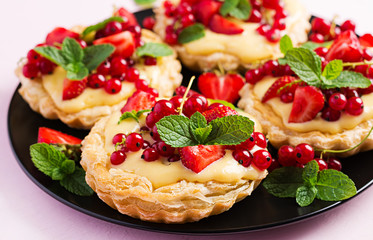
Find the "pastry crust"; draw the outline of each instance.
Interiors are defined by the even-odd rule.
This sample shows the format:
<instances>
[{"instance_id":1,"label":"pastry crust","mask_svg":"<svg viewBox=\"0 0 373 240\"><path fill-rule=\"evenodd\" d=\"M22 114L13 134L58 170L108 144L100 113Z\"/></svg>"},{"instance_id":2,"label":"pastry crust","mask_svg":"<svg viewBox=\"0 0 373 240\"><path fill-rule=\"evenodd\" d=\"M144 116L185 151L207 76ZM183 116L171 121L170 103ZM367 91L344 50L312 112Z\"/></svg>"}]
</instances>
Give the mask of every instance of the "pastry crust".
<instances>
[{"instance_id":1,"label":"pastry crust","mask_svg":"<svg viewBox=\"0 0 373 240\"><path fill-rule=\"evenodd\" d=\"M39 113L44 117L48 119L59 119L69 126L74 128L89 129L101 118L108 115L122 107L126 103L126 98L114 105L110 106L97 106L85 109L75 113L67 113L58 108L43 86L40 78L32 80L23 76L22 72L22 68L26 61L22 61L16 70L15 73L20 80L21 84L19 91L20 94L33 110ZM156 88L159 92L160 97L171 97L176 87L177 87L181 84L182 76L180 73L181 69L181 64L176 58L176 52L172 56L162 57L161 64L168 67L163 67L164 71L156 78L145 79L151 83L151 87ZM142 29L142 39L146 42L161 42L161 39L155 34L150 31ZM140 72L146 71L148 67L141 64L137 64L136 67Z\"/></svg>"},{"instance_id":2,"label":"pastry crust","mask_svg":"<svg viewBox=\"0 0 373 240\"><path fill-rule=\"evenodd\" d=\"M239 201L250 194L259 185L261 178L255 181L242 179L235 183L222 183L214 181L203 183L190 182L183 180L176 183L156 188L152 184L147 178L121 169L110 169L110 153L105 152L105 127L109 117L105 117L96 123L89 134L82 142L82 157L81 164L86 172L86 180L89 185L105 203L122 213L143 220L155 222L174 223L181 223L197 221L203 218L223 212L231 208L234 203Z\"/></svg>"},{"instance_id":3,"label":"pastry crust","mask_svg":"<svg viewBox=\"0 0 373 240\"><path fill-rule=\"evenodd\" d=\"M232 54L221 52L217 52L207 55L199 55L188 53L187 49L182 45L176 45L172 47L177 51L179 58L184 65L195 71L205 71L222 68L228 71L251 69L257 68L259 66L272 59L276 59L283 56L280 51L273 52L265 59L259 59L253 62L248 63L242 62L240 58ZM302 19L293 22L286 32L290 37L294 45L297 46L307 41L308 32L310 28L309 20L310 16L308 13L301 15ZM154 9L156 21L154 28L154 31L163 39L165 39L165 30L167 26L173 23L173 20L165 16L165 10L163 7L159 7ZM262 41L266 41L264 37ZM176 0L172 1L175 2L179 2Z\"/></svg>"},{"instance_id":4,"label":"pastry crust","mask_svg":"<svg viewBox=\"0 0 373 240\"><path fill-rule=\"evenodd\" d=\"M241 89L240 94L241 98L237 105L246 112L254 116L261 124L263 128L263 132L267 137L272 145L277 148L281 147L283 145L290 145L295 146L301 143L307 143L316 148L321 149L328 149L339 150L348 149L355 146L361 142L368 134L373 125L373 119L361 123L353 129L334 134L317 131L313 131L302 133L286 128L283 123L281 118L274 112L270 105L262 103L253 93L253 85L247 84ZM335 154L341 157L347 157L355 154L361 151L365 151L373 149L373 135L371 134L366 141L358 147L348 152L340 154Z\"/></svg>"}]
</instances>

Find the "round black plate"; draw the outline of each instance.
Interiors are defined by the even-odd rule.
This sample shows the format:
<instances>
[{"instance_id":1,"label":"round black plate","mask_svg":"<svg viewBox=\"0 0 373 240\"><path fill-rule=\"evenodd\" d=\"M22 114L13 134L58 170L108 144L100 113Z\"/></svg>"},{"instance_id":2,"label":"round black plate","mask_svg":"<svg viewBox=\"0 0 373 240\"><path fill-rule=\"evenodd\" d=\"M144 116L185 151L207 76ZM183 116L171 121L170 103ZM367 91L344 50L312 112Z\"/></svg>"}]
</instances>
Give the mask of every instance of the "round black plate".
<instances>
[{"instance_id":1,"label":"round black plate","mask_svg":"<svg viewBox=\"0 0 373 240\"><path fill-rule=\"evenodd\" d=\"M38 128L42 126L51 128L82 138L87 135L88 131L77 130L69 128L58 120L47 120L30 109L28 105L16 91L10 103L8 114L8 128L10 140L17 160L21 167L31 180L43 190L57 200L79 211L100 219L129 227L153 231L176 233L201 234L240 232L258 230L286 224L315 216L345 202L327 202L316 200L308 207L299 207L293 199L280 199L268 194L261 185L249 197L234 205L232 209L219 215L207 218L195 223L179 224L162 224L146 222L126 216L111 208L103 202L95 195L91 197L80 197L67 191L54 181L36 169L30 158L29 146L37 142L37 136ZM368 151L343 160L343 170L355 183L359 194L373 183L373 163L372 159L373 151ZM152 14L151 9L135 13L140 21L145 17ZM184 68L183 72L186 82L193 73Z\"/></svg>"}]
</instances>

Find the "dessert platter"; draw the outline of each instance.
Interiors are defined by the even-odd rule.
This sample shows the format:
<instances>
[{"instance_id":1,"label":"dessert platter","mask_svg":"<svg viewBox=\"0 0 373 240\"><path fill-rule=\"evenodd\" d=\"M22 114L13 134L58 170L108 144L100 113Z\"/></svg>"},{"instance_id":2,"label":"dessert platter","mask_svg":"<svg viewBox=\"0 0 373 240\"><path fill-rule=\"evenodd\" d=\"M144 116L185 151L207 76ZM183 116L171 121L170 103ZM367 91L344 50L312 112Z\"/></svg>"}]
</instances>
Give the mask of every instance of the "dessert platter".
<instances>
[{"instance_id":1,"label":"dessert platter","mask_svg":"<svg viewBox=\"0 0 373 240\"><path fill-rule=\"evenodd\" d=\"M269 228L299 221L319 214L341 205L361 192L373 183L371 154L373 149L371 96L373 89L370 82L373 38L356 36L353 23L347 20L341 27L320 18L310 20L310 16L297 0L269 1L254 1L177 0L163 2L157 9L140 11L133 15L123 8L116 9L113 15L99 23L88 27L78 26L70 29L56 28L19 63L16 73L21 83L14 94L8 111L8 131L13 150L21 167L34 183L54 198L70 207L99 219L134 228L163 232L197 234L243 232ZM291 182L296 177L296 184L284 186L281 174L291 176L284 181ZM320 82L309 80L310 71ZM328 181L329 187L322 188L322 181Z\"/></svg>"}]
</instances>

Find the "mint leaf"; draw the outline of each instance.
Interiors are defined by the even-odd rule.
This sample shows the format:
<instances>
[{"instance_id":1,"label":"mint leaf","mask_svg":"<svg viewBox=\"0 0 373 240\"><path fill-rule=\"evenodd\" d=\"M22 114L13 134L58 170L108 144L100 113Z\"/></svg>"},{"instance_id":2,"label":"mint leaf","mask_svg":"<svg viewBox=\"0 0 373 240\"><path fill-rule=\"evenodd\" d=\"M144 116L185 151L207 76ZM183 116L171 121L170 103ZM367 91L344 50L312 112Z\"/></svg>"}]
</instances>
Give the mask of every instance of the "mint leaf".
<instances>
[{"instance_id":1,"label":"mint leaf","mask_svg":"<svg viewBox=\"0 0 373 240\"><path fill-rule=\"evenodd\" d=\"M237 115L226 116L221 118L217 118L208 124L212 126L212 130L207 140L206 145L235 145L240 143L244 141L250 137L253 131L254 123L253 121L246 117Z\"/></svg>"},{"instance_id":2,"label":"mint leaf","mask_svg":"<svg viewBox=\"0 0 373 240\"><path fill-rule=\"evenodd\" d=\"M291 39L288 35L284 35L280 40L280 48L281 52L285 55L289 50L293 49L293 44Z\"/></svg>"},{"instance_id":3,"label":"mint leaf","mask_svg":"<svg viewBox=\"0 0 373 240\"><path fill-rule=\"evenodd\" d=\"M138 122L139 122L139 118L142 114L146 112L150 112L152 110L148 109L145 109L147 110L142 110L138 111L132 110L133 111L124 112L121 116L118 122L119 125L120 123L120 122L128 118L131 118Z\"/></svg>"},{"instance_id":4,"label":"mint leaf","mask_svg":"<svg viewBox=\"0 0 373 240\"><path fill-rule=\"evenodd\" d=\"M141 5L148 5L153 3L157 0L135 0L135 3Z\"/></svg>"},{"instance_id":5,"label":"mint leaf","mask_svg":"<svg viewBox=\"0 0 373 240\"><path fill-rule=\"evenodd\" d=\"M302 176L303 169L294 167L284 167L276 169L270 173L264 181L263 185L269 193L277 197L283 198L290 197L296 197L296 193L298 188L302 186L304 182Z\"/></svg>"},{"instance_id":6,"label":"mint leaf","mask_svg":"<svg viewBox=\"0 0 373 240\"><path fill-rule=\"evenodd\" d=\"M296 202L302 207L310 205L314 200L317 194L317 189L313 186L302 186L298 188L296 192Z\"/></svg>"},{"instance_id":7,"label":"mint leaf","mask_svg":"<svg viewBox=\"0 0 373 240\"><path fill-rule=\"evenodd\" d=\"M220 10L219 10L221 15L224 16L228 15L232 10L236 8L240 0L225 0L221 7L220 6Z\"/></svg>"},{"instance_id":8,"label":"mint leaf","mask_svg":"<svg viewBox=\"0 0 373 240\"><path fill-rule=\"evenodd\" d=\"M67 78L71 80L81 80L86 77L89 73L89 70L85 67L83 63L79 62L77 63L69 63L66 68L65 70L67 71Z\"/></svg>"},{"instance_id":9,"label":"mint leaf","mask_svg":"<svg viewBox=\"0 0 373 240\"><path fill-rule=\"evenodd\" d=\"M308 163L307 163L302 174L302 177L306 184L310 186L314 186L316 184L317 180L318 173L319 169L318 163L314 160Z\"/></svg>"},{"instance_id":10,"label":"mint leaf","mask_svg":"<svg viewBox=\"0 0 373 240\"><path fill-rule=\"evenodd\" d=\"M346 199L351 197L355 195L357 191L354 182L346 175L341 172L332 169L328 169L320 172L319 174L318 181L315 187L316 187L318 192L316 197L321 200L328 201L338 201Z\"/></svg>"},{"instance_id":11,"label":"mint leaf","mask_svg":"<svg viewBox=\"0 0 373 240\"><path fill-rule=\"evenodd\" d=\"M89 26L82 32L81 36L84 37L90 33L96 31L97 31L104 28L109 22L115 21L119 22L123 22L123 18L118 16L114 16L104 20L94 25Z\"/></svg>"},{"instance_id":12,"label":"mint leaf","mask_svg":"<svg viewBox=\"0 0 373 240\"><path fill-rule=\"evenodd\" d=\"M72 174L75 170L75 162L72 160L66 160L64 161L63 161L60 168L63 173L68 174Z\"/></svg>"},{"instance_id":13,"label":"mint leaf","mask_svg":"<svg viewBox=\"0 0 373 240\"><path fill-rule=\"evenodd\" d=\"M35 47L34 50L41 55L51 61L58 65L63 67L64 68L68 63L67 59L65 59L60 50L54 47L50 46L47 46L43 47Z\"/></svg>"},{"instance_id":14,"label":"mint leaf","mask_svg":"<svg viewBox=\"0 0 373 240\"><path fill-rule=\"evenodd\" d=\"M188 43L202 38L205 36L205 30L204 25L203 25L199 23L194 23L196 24L191 25L182 30L178 37L178 42L182 44Z\"/></svg>"},{"instance_id":15,"label":"mint leaf","mask_svg":"<svg viewBox=\"0 0 373 240\"><path fill-rule=\"evenodd\" d=\"M228 13L232 16L238 19L243 20L247 20L251 14L252 8L251 4L246 0L239 0L239 2L236 8L233 9Z\"/></svg>"},{"instance_id":16,"label":"mint leaf","mask_svg":"<svg viewBox=\"0 0 373 240\"><path fill-rule=\"evenodd\" d=\"M64 57L68 62L73 63L77 63L82 61L84 56L84 54L83 50L79 44L75 39L71 38L65 38L63 42L62 47L61 49Z\"/></svg>"},{"instance_id":17,"label":"mint leaf","mask_svg":"<svg viewBox=\"0 0 373 240\"><path fill-rule=\"evenodd\" d=\"M207 127L207 121L205 117L199 112L197 110L190 118L190 126L191 130L193 130L199 128L203 128Z\"/></svg>"},{"instance_id":18,"label":"mint leaf","mask_svg":"<svg viewBox=\"0 0 373 240\"><path fill-rule=\"evenodd\" d=\"M208 127L206 118L199 112L197 110L190 118L190 130L194 138L199 144L203 144L206 140L210 133L212 129L212 127L210 124Z\"/></svg>"},{"instance_id":19,"label":"mint leaf","mask_svg":"<svg viewBox=\"0 0 373 240\"><path fill-rule=\"evenodd\" d=\"M48 145L52 146L58 151L65 155L67 159L74 160L75 162L79 162L81 159L81 144L73 144L75 145L67 144L50 144Z\"/></svg>"},{"instance_id":20,"label":"mint leaf","mask_svg":"<svg viewBox=\"0 0 373 240\"><path fill-rule=\"evenodd\" d=\"M284 58L279 59L279 63L283 65L288 64L295 73L305 82L310 85L318 87L320 86L323 80L321 74L321 58L314 52L310 50L302 48L297 48L288 50Z\"/></svg>"},{"instance_id":21,"label":"mint leaf","mask_svg":"<svg viewBox=\"0 0 373 240\"><path fill-rule=\"evenodd\" d=\"M210 125L206 126L208 127L200 128L196 128L192 133L194 138L198 143L203 144L205 143L212 130L212 126Z\"/></svg>"},{"instance_id":22,"label":"mint leaf","mask_svg":"<svg viewBox=\"0 0 373 240\"><path fill-rule=\"evenodd\" d=\"M91 71L95 70L99 65L103 62L115 51L115 47L113 45L109 44L100 44L98 45L92 45L83 49L84 55L84 57L82 61L88 70Z\"/></svg>"},{"instance_id":23,"label":"mint leaf","mask_svg":"<svg viewBox=\"0 0 373 240\"><path fill-rule=\"evenodd\" d=\"M344 71L340 73L340 74L337 78L332 81L325 82L322 87L323 88L327 89L334 88L341 88L345 87L356 88L366 88L370 86L371 85L371 81L360 73L349 71Z\"/></svg>"},{"instance_id":24,"label":"mint leaf","mask_svg":"<svg viewBox=\"0 0 373 240\"><path fill-rule=\"evenodd\" d=\"M301 47L304 48L311 50L315 50L316 48L323 47L330 47L332 45L333 41L330 41L321 43L317 43L310 41L303 43Z\"/></svg>"},{"instance_id":25,"label":"mint leaf","mask_svg":"<svg viewBox=\"0 0 373 240\"><path fill-rule=\"evenodd\" d=\"M53 179L51 180L61 180L67 175L61 170L63 169L56 167L58 168L54 168L50 177Z\"/></svg>"},{"instance_id":26,"label":"mint leaf","mask_svg":"<svg viewBox=\"0 0 373 240\"><path fill-rule=\"evenodd\" d=\"M156 123L157 129L160 135L160 138L167 144L173 147L179 147L194 146L199 144L193 139L193 137L190 132L190 121L187 117L178 115L171 115L163 118Z\"/></svg>"},{"instance_id":27,"label":"mint leaf","mask_svg":"<svg viewBox=\"0 0 373 240\"><path fill-rule=\"evenodd\" d=\"M72 174L68 175L60 181L60 184L69 191L77 195L82 196L91 196L93 193L93 191L86 182L85 179L85 172L82 168L78 167Z\"/></svg>"},{"instance_id":28,"label":"mint leaf","mask_svg":"<svg viewBox=\"0 0 373 240\"><path fill-rule=\"evenodd\" d=\"M147 42L149 43L146 43L142 46L136 49L136 53L139 57L146 56L156 57L169 56L173 54L173 51L168 45L161 43Z\"/></svg>"},{"instance_id":29,"label":"mint leaf","mask_svg":"<svg viewBox=\"0 0 373 240\"><path fill-rule=\"evenodd\" d=\"M67 160L67 158L60 152L53 147L45 143L38 143L30 146L30 151L31 159L35 166L42 172L48 176L51 177L56 170L54 169L59 169L63 161Z\"/></svg>"},{"instance_id":30,"label":"mint leaf","mask_svg":"<svg viewBox=\"0 0 373 240\"><path fill-rule=\"evenodd\" d=\"M324 71L322 72L322 76L324 76L327 80L331 80L335 79L340 75L343 70L343 61L341 60L337 60L337 59L329 62L325 67Z\"/></svg>"}]
</instances>

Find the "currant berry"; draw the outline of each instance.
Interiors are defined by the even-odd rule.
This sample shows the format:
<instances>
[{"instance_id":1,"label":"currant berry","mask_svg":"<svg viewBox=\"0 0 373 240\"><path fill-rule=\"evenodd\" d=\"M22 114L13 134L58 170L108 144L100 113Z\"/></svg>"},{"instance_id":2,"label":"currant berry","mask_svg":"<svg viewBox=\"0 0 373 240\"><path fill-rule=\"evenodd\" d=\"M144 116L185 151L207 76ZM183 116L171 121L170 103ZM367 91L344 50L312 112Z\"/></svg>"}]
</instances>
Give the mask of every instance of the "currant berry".
<instances>
[{"instance_id":1,"label":"currant berry","mask_svg":"<svg viewBox=\"0 0 373 240\"><path fill-rule=\"evenodd\" d=\"M298 163L305 164L309 162L314 159L314 150L310 145L305 143L300 143L302 144L297 145L294 150L295 158Z\"/></svg>"},{"instance_id":2,"label":"currant berry","mask_svg":"<svg viewBox=\"0 0 373 240\"><path fill-rule=\"evenodd\" d=\"M170 45L174 45L178 43L178 35L176 33L172 32L168 33L166 33L165 38L165 42Z\"/></svg>"},{"instance_id":3,"label":"currant berry","mask_svg":"<svg viewBox=\"0 0 373 240\"><path fill-rule=\"evenodd\" d=\"M314 159L318 164L319 168L319 172L320 171L327 169L328 169L328 165L327 164L323 159L318 158Z\"/></svg>"},{"instance_id":4,"label":"currant berry","mask_svg":"<svg viewBox=\"0 0 373 240\"><path fill-rule=\"evenodd\" d=\"M127 156L126 155L124 152L125 151L117 150L119 151L115 151L111 154L110 159L111 164L116 165L118 165L124 162L125 161Z\"/></svg>"},{"instance_id":5,"label":"currant berry","mask_svg":"<svg viewBox=\"0 0 373 240\"><path fill-rule=\"evenodd\" d=\"M121 91L122 86L121 81L117 78L112 78L107 81L104 87L105 91L110 94L115 94Z\"/></svg>"},{"instance_id":6,"label":"currant berry","mask_svg":"<svg viewBox=\"0 0 373 240\"><path fill-rule=\"evenodd\" d=\"M325 20L321 18L314 18L311 23L312 31L321 34L322 36L326 36L330 34L331 24L330 22Z\"/></svg>"},{"instance_id":7,"label":"currant berry","mask_svg":"<svg viewBox=\"0 0 373 240\"><path fill-rule=\"evenodd\" d=\"M104 32L105 36L108 36L116 34L122 32L123 29L121 23L114 21L112 21L108 23L107 24L104 29Z\"/></svg>"},{"instance_id":8,"label":"currant berry","mask_svg":"<svg viewBox=\"0 0 373 240\"><path fill-rule=\"evenodd\" d=\"M309 38L310 38L311 41L317 43L323 43L324 41L324 36L322 34L318 33L312 33Z\"/></svg>"},{"instance_id":9,"label":"currant berry","mask_svg":"<svg viewBox=\"0 0 373 240\"><path fill-rule=\"evenodd\" d=\"M159 157L159 153L153 148L148 148L144 150L142 156L141 154L141 158L148 162L150 162L158 160L160 156Z\"/></svg>"},{"instance_id":10,"label":"currant berry","mask_svg":"<svg viewBox=\"0 0 373 240\"><path fill-rule=\"evenodd\" d=\"M273 28L280 30L285 30L286 28L286 23L285 18L279 18L281 19L277 19L274 21Z\"/></svg>"},{"instance_id":11,"label":"currant berry","mask_svg":"<svg viewBox=\"0 0 373 240\"><path fill-rule=\"evenodd\" d=\"M267 146L266 138L265 137L263 133L258 132L254 132L253 134L254 140L255 138L255 143L258 147L262 148L266 148Z\"/></svg>"},{"instance_id":12,"label":"currant berry","mask_svg":"<svg viewBox=\"0 0 373 240\"><path fill-rule=\"evenodd\" d=\"M373 55L371 51L369 49L365 48L364 50L363 48L363 56L364 60L369 61L371 61L373 59Z\"/></svg>"},{"instance_id":13,"label":"currant berry","mask_svg":"<svg viewBox=\"0 0 373 240\"><path fill-rule=\"evenodd\" d=\"M270 25L266 24L261 24L256 30L260 35L265 36L266 33L271 29Z\"/></svg>"},{"instance_id":14,"label":"currant berry","mask_svg":"<svg viewBox=\"0 0 373 240\"><path fill-rule=\"evenodd\" d=\"M28 62L38 62L42 57L33 49L32 49L28 51L27 56Z\"/></svg>"},{"instance_id":15,"label":"currant berry","mask_svg":"<svg viewBox=\"0 0 373 240\"><path fill-rule=\"evenodd\" d=\"M151 94L152 95L157 98L158 96L159 98L159 91L158 93L157 89L149 87L146 91L146 92Z\"/></svg>"},{"instance_id":16,"label":"currant berry","mask_svg":"<svg viewBox=\"0 0 373 240\"><path fill-rule=\"evenodd\" d=\"M251 69L246 72L245 76L246 82L254 85L255 84L263 78L264 74L263 75L264 71L261 67L260 69Z\"/></svg>"},{"instance_id":17,"label":"currant berry","mask_svg":"<svg viewBox=\"0 0 373 240\"><path fill-rule=\"evenodd\" d=\"M106 80L104 76L104 75L95 73L97 74L92 74L88 76L88 81L87 83L88 87L93 88L95 89L104 87L106 84Z\"/></svg>"},{"instance_id":18,"label":"currant berry","mask_svg":"<svg viewBox=\"0 0 373 240\"><path fill-rule=\"evenodd\" d=\"M287 167L291 166L295 166L296 162L294 148L288 145L284 145L280 147L278 151L278 162L283 166Z\"/></svg>"},{"instance_id":19,"label":"currant berry","mask_svg":"<svg viewBox=\"0 0 373 240\"><path fill-rule=\"evenodd\" d=\"M126 29L131 32L135 38L140 38L141 36L141 27L138 25L132 25L134 26L130 26Z\"/></svg>"},{"instance_id":20,"label":"currant berry","mask_svg":"<svg viewBox=\"0 0 373 240\"><path fill-rule=\"evenodd\" d=\"M148 82L146 80L142 79L139 79L135 81L135 86L137 90L146 91L147 91L148 87L149 89Z\"/></svg>"},{"instance_id":21,"label":"currant berry","mask_svg":"<svg viewBox=\"0 0 373 240\"><path fill-rule=\"evenodd\" d=\"M347 103L345 108L345 112L351 115L356 116L357 116L363 113L364 109L364 107L363 100L359 97L352 97L347 100Z\"/></svg>"},{"instance_id":22,"label":"currant berry","mask_svg":"<svg viewBox=\"0 0 373 240\"><path fill-rule=\"evenodd\" d=\"M146 120L146 125L148 128L152 128L159 119L157 119L154 112L151 112L147 115Z\"/></svg>"},{"instance_id":23,"label":"currant berry","mask_svg":"<svg viewBox=\"0 0 373 240\"><path fill-rule=\"evenodd\" d=\"M266 39L270 42L272 43L276 43L280 40L281 36L281 32L280 30L276 28L272 28L272 29L268 31L265 35Z\"/></svg>"},{"instance_id":24,"label":"currant berry","mask_svg":"<svg viewBox=\"0 0 373 240\"><path fill-rule=\"evenodd\" d=\"M23 75L27 78L28 78L32 79L37 77L39 73L39 69L36 63L29 62L31 63L27 63L23 66L22 71Z\"/></svg>"},{"instance_id":25,"label":"currant berry","mask_svg":"<svg viewBox=\"0 0 373 240\"><path fill-rule=\"evenodd\" d=\"M174 106L170 101L162 99L162 100L157 101L154 106L153 111L156 115L158 118L162 118L162 117L170 115L174 115L178 113L177 112Z\"/></svg>"},{"instance_id":26,"label":"currant berry","mask_svg":"<svg viewBox=\"0 0 373 240\"><path fill-rule=\"evenodd\" d=\"M341 163L338 159L331 157L330 157L327 162L328 166L328 169L333 169L339 171L343 170L342 169L342 165Z\"/></svg>"},{"instance_id":27,"label":"currant berry","mask_svg":"<svg viewBox=\"0 0 373 240\"><path fill-rule=\"evenodd\" d=\"M272 158L269 152L265 150L261 149L257 151L253 154L253 164L260 170L264 170L270 167L272 160Z\"/></svg>"},{"instance_id":28,"label":"currant berry","mask_svg":"<svg viewBox=\"0 0 373 240\"><path fill-rule=\"evenodd\" d=\"M192 13L192 8L188 2L181 2L176 9L177 14L180 16L184 16L189 14Z\"/></svg>"},{"instance_id":29,"label":"currant berry","mask_svg":"<svg viewBox=\"0 0 373 240\"><path fill-rule=\"evenodd\" d=\"M51 74L53 71L55 67L55 64L47 59L45 58L40 58L40 59L37 63L37 65L41 74Z\"/></svg>"},{"instance_id":30,"label":"currant berry","mask_svg":"<svg viewBox=\"0 0 373 240\"><path fill-rule=\"evenodd\" d=\"M193 14L188 14L183 16L182 15L181 21L180 21L183 28L185 28L195 23L195 18Z\"/></svg>"},{"instance_id":31,"label":"currant berry","mask_svg":"<svg viewBox=\"0 0 373 240\"><path fill-rule=\"evenodd\" d=\"M341 27L340 27L342 31L346 31L350 30L354 32L356 28L356 25L354 21L350 20L346 20L346 21L342 23Z\"/></svg>"},{"instance_id":32,"label":"currant berry","mask_svg":"<svg viewBox=\"0 0 373 240\"><path fill-rule=\"evenodd\" d=\"M126 135L122 133L119 133L115 135L112 140L112 143L115 145L118 143L124 142L122 141L126 139Z\"/></svg>"},{"instance_id":33,"label":"currant berry","mask_svg":"<svg viewBox=\"0 0 373 240\"><path fill-rule=\"evenodd\" d=\"M169 145L168 145L163 141L158 141L160 142L156 142L156 145L155 143L154 148L158 151L159 155L166 157L168 157L174 155L175 149Z\"/></svg>"},{"instance_id":34,"label":"currant berry","mask_svg":"<svg viewBox=\"0 0 373 240\"><path fill-rule=\"evenodd\" d=\"M294 98L294 94L291 92L285 92L280 95L280 100L284 103L289 103L293 102Z\"/></svg>"},{"instance_id":35,"label":"currant berry","mask_svg":"<svg viewBox=\"0 0 373 240\"><path fill-rule=\"evenodd\" d=\"M324 120L331 122L334 122L339 120L341 116L341 111L332 109L331 107L327 107L323 109L321 116Z\"/></svg>"},{"instance_id":36,"label":"currant berry","mask_svg":"<svg viewBox=\"0 0 373 240\"><path fill-rule=\"evenodd\" d=\"M329 105L332 109L337 110L339 111L344 109L347 103L347 99L345 95L341 93L334 93L329 99L328 101Z\"/></svg>"},{"instance_id":37,"label":"currant berry","mask_svg":"<svg viewBox=\"0 0 373 240\"><path fill-rule=\"evenodd\" d=\"M126 139L126 147L131 151L135 152L140 150L143 146L144 141L142 136L140 134L136 133L132 133L128 135Z\"/></svg>"},{"instance_id":38,"label":"currant berry","mask_svg":"<svg viewBox=\"0 0 373 240\"><path fill-rule=\"evenodd\" d=\"M153 57L146 56L144 59L144 64L148 66L152 66L157 65L157 59Z\"/></svg>"},{"instance_id":39,"label":"currant berry","mask_svg":"<svg viewBox=\"0 0 373 240\"><path fill-rule=\"evenodd\" d=\"M328 48L324 47L319 47L314 50L317 55L321 57L325 57L328 52Z\"/></svg>"},{"instance_id":40,"label":"currant berry","mask_svg":"<svg viewBox=\"0 0 373 240\"><path fill-rule=\"evenodd\" d=\"M161 139L157 129L157 127L158 126L154 125L151 130L150 135L155 141L161 141Z\"/></svg>"},{"instance_id":41,"label":"currant berry","mask_svg":"<svg viewBox=\"0 0 373 240\"><path fill-rule=\"evenodd\" d=\"M280 1L278 0L263 0L263 7L269 9L277 9L275 8L279 7Z\"/></svg>"},{"instance_id":42,"label":"currant berry","mask_svg":"<svg viewBox=\"0 0 373 240\"><path fill-rule=\"evenodd\" d=\"M144 140L144 141L142 149L145 149L150 147L151 145L148 141Z\"/></svg>"},{"instance_id":43,"label":"currant berry","mask_svg":"<svg viewBox=\"0 0 373 240\"><path fill-rule=\"evenodd\" d=\"M129 82L135 82L139 79L140 75L140 71L139 73L138 69L134 68L128 68L126 74L126 80Z\"/></svg>"},{"instance_id":44,"label":"currant berry","mask_svg":"<svg viewBox=\"0 0 373 240\"><path fill-rule=\"evenodd\" d=\"M177 96L179 95L172 97L170 100L170 102L174 105L175 109L179 108L181 105L183 98L182 96Z\"/></svg>"},{"instance_id":45,"label":"currant berry","mask_svg":"<svg viewBox=\"0 0 373 240\"><path fill-rule=\"evenodd\" d=\"M121 76L121 75L126 73L128 67L127 63L125 59L119 56L117 56L112 58L111 63L110 74L113 76L117 77Z\"/></svg>"},{"instance_id":46,"label":"currant berry","mask_svg":"<svg viewBox=\"0 0 373 240\"><path fill-rule=\"evenodd\" d=\"M195 112L202 112L206 110L208 106L207 100L204 96L200 95L194 95L190 97L186 100L184 105L183 108L183 113L188 117L192 116Z\"/></svg>"},{"instance_id":47,"label":"currant berry","mask_svg":"<svg viewBox=\"0 0 373 240\"><path fill-rule=\"evenodd\" d=\"M144 18L143 22L142 23L144 28L151 30L152 30L155 24L155 20L154 17L149 16L149 17Z\"/></svg>"},{"instance_id":48,"label":"currant berry","mask_svg":"<svg viewBox=\"0 0 373 240\"><path fill-rule=\"evenodd\" d=\"M265 74L270 75L271 75L275 76L277 71L278 71L279 67L279 65L278 61L274 60L271 60L267 61L264 65L264 70Z\"/></svg>"},{"instance_id":49,"label":"currant berry","mask_svg":"<svg viewBox=\"0 0 373 240\"><path fill-rule=\"evenodd\" d=\"M262 13L257 9L252 9L251 15L250 16L248 20L246 21L249 22L256 23L260 23L262 19Z\"/></svg>"},{"instance_id":50,"label":"currant berry","mask_svg":"<svg viewBox=\"0 0 373 240\"><path fill-rule=\"evenodd\" d=\"M110 73L111 63L108 61L103 61L105 62L101 63L97 69L97 72L98 74L107 75Z\"/></svg>"},{"instance_id":51,"label":"currant berry","mask_svg":"<svg viewBox=\"0 0 373 240\"><path fill-rule=\"evenodd\" d=\"M180 156L175 154L175 155L170 156L167 160L169 161L167 162L176 162L180 160Z\"/></svg>"},{"instance_id":52,"label":"currant berry","mask_svg":"<svg viewBox=\"0 0 373 240\"><path fill-rule=\"evenodd\" d=\"M242 149L238 149L234 151L233 150L232 156L233 154L234 159L240 164L245 167L249 167L250 166L253 159L253 155L248 150Z\"/></svg>"}]
</instances>

